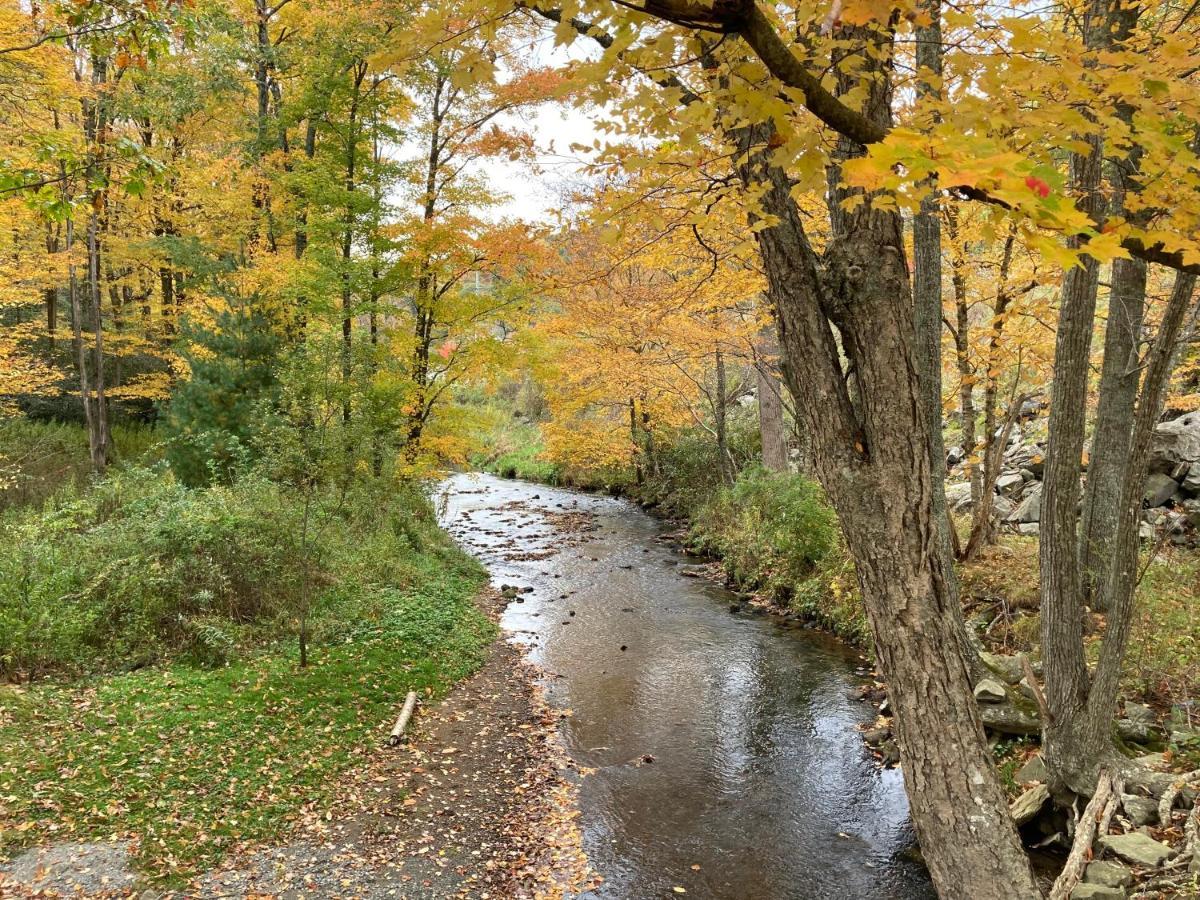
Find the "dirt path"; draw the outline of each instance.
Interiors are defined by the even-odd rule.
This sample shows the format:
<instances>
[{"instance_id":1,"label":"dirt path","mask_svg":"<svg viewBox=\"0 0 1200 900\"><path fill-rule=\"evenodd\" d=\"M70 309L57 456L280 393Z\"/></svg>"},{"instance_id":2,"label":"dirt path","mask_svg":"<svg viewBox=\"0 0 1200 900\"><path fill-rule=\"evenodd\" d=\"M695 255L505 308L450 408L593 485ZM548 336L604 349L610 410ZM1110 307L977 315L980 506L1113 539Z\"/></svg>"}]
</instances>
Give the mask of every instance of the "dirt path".
<instances>
[{"instance_id":1,"label":"dirt path","mask_svg":"<svg viewBox=\"0 0 1200 900\"><path fill-rule=\"evenodd\" d=\"M495 641L481 670L455 687L440 703L419 710L410 727L411 741L396 748L378 746L366 763L341 777L325 813L310 811L285 845L236 854L225 868L202 878L184 890L165 895L147 889L131 868L126 848L109 844L71 844L31 851L11 868L19 883L0 879L0 897L37 897L242 898L534 898L571 896L589 877L576 824L574 771L558 740L557 716L542 699L535 671L502 635ZM495 621L506 601L490 590L478 602Z\"/></svg>"}]
</instances>

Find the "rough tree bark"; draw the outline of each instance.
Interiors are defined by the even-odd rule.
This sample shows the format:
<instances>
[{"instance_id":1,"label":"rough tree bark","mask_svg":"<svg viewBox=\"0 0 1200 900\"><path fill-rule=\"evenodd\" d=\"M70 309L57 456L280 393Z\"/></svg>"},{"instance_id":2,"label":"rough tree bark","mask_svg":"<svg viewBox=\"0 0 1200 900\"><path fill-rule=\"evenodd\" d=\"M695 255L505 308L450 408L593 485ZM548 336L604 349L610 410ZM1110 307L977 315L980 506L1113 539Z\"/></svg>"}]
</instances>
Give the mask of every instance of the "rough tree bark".
<instances>
[{"instance_id":1,"label":"rough tree bark","mask_svg":"<svg viewBox=\"0 0 1200 900\"><path fill-rule=\"evenodd\" d=\"M1080 524L1079 553L1083 601L1099 610L1105 598L1101 588L1120 514L1122 474L1128 464L1131 434L1141 372L1138 356L1146 294L1147 264L1137 259L1119 259L1113 261L1110 294L1099 395Z\"/></svg>"},{"instance_id":2,"label":"rough tree bark","mask_svg":"<svg viewBox=\"0 0 1200 900\"><path fill-rule=\"evenodd\" d=\"M943 896L1006 899L1038 896L984 737L961 645L961 616L949 589L937 521L933 519L930 447L915 369L909 285L898 216L866 209L855 214L849 228L831 241L824 259L818 259L808 243L784 173L769 166L754 175L770 179L763 207L779 223L757 233L779 324L785 371L813 443L815 470L837 512L853 558L875 640L877 656L895 707L903 768L915 824L932 877ZM850 338L852 362L858 367L862 418L850 401L829 320Z\"/></svg>"},{"instance_id":3,"label":"rough tree bark","mask_svg":"<svg viewBox=\"0 0 1200 900\"><path fill-rule=\"evenodd\" d=\"M772 326L768 325L760 331L755 352L755 367L763 467L770 471L783 472L788 470L788 451L786 439L783 402L780 393L782 387L772 362L778 352L778 343Z\"/></svg>"}]
</instances>

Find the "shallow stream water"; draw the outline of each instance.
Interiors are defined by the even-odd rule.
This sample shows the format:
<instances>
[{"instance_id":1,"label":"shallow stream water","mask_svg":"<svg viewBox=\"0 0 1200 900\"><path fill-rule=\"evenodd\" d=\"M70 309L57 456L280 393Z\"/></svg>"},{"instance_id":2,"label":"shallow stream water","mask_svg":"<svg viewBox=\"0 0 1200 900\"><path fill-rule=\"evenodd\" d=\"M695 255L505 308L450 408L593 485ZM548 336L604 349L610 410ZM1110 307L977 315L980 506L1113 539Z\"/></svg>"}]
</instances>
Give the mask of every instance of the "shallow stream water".
<instances>
[{"instance_id":1,"label":"shallow stream water","mask_svg":"<svg viewBox=\"0 0 1200 900\"><path fill-rule=\"evenodd\" d=\"M572 712L562 727L567 748L580 765L595 770L580 781L581 827L589 860L606 881L587 898L625 900L676 896L680 886L692 897L749 900L788 898L915 900L935 897L925 872L906 852L914 844L900 772L880 770L866 754L856 727L871 718L871 708L846 697L858 683L859 657L829 637L746 612L730 612L734 596L711 582L682 574L695 564L664 538L663 525L627 501L479 475L456 475L444 484L440 512L449 531L487 566L495 583L531 588L507 609L502 623L546 672L550 703Z\"/></svg>"}]
</instances>

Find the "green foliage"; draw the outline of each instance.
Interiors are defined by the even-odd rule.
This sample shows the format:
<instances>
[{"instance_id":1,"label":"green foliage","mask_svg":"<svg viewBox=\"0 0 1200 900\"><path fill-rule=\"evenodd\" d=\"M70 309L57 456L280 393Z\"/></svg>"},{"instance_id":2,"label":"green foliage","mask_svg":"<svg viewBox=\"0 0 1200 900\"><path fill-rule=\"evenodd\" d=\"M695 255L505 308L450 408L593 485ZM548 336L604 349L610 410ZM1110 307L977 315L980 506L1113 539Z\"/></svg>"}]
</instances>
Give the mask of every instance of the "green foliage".
<instances>
[{"instance_id":1,"label":"green foliage","mask_svg":"<svg viewBox=\"0 0 1200 900\"><path fill-rule=\"evenodd\" d=\"M819 486L799 475L770 473L757 466L743 470L733 486L721 489L695 511L689 540L696 549L721 558L731 579L740 589L753 590L786 605L853 641L865 643L869 635L852 568L840 544L835 516L826 504Z\"/></svg>"},{"instance_id":2,"label":"green foliage","mask_svg":"<svg viewBox=\"0 0 1200 900\"><path fill-rule=\"evenodd\" d=\"M266 411L276 391L276 369L280 343L267 318L245 305L237 305L220 315L212 327L184 323L184 347L191 374L175 390L166 416L167 455L178 477L188 485L202 485L214 480L227 480L250 459L253 441L262 425Z\"/></svg>"},{"instance_id":3,"label":"green foliage","mask_svg":"<svg viewBox=\"0 0 1200 900\"><path fill-rule=\"evenodd\" d=\"M711 434L699 428L682 429L658 452L657 457L650 465L646 482L635 491L638 498L674 514L692 518L723 488L716 444ZM732 410L728 425L728 444L737 470L752 464L760 455L759 435L755 411Z\"/></svg>"},{"instance_id":4,"label":"green foliage","mask_svg":"<svg viewBox=\"0 0 1200 900\"><path fill-rule=\"evenodd\" d=\"M260 476L247 475L235 482L190 490L162 470L134 469L114 474L87 493L68 492L42 509L11 513L0 520L0 674L28 679L51 671L72 674L139 667L177 658L215 665L295 633L299 614L311 619L312 640L319 645L347 634L348 623L375 621L392 602L390 591L411 589L429 573L410 564L416 555L429 554L460 571L465 563L444 548L427 502L412 489L349 487L320 533L321 552L301 561L302 503L292 492ZM310 605L298 610L295 599L305 576L313 587Z\"/></svg>"},{"instance_id":5,"label":"green foliage","mask_svg":"<svg viewBox=\"0 0 1200 900\"><path fill-rule=\"evenodd\" d=\"M87 435L81 424L37 421L21 416L0 418L0 511L21 506L39 505L65 485L82 486L91 476ZM117 464L153 461L161 451L158 433L150 427L134 424L117 424L112 426L113 460Z\"/></svg>"},{"instance_id":6,"label":"green foliage","mask_svg":"<svg viewBox=\"0 0 1200 900\"><path fill-rule=\"evenodd\" d=\"M213 866L240 841L268 841L284 832L308 803L321 810L335 775L361 761L363 752L384 738L400 698L410 689L437 695L480 665L495 629L472 603L481 573L424 524L415 524L425 549L412 547L402 517L394 517L356 562L366 564L370 555L388 551L397 556L364 575L397 578L395 585L341 586L372 611L370 620L347 625L346 634L308 669L298 670L289 654L264 652L215 670L183 666L133 672L71 687L0 688L0 741L6 749L0 764L0 856L39 841L106 837L115 831L132 832L138 839L139 864L152 876L174 882Z\"/></svg>"},{"instance_id":7,"label":"green foliage","mask_svg":"<svg viewBox=\"0 0 1200 900\"><path fill-rule=\"evenodd\" d=\"M439 530L433 510L418 486L368 478L308 479L306 492L256 473L190 489L161 467L118 469L86 490L65 490L39 509L12 510L0 518L0 675L33 684L0 686L0 856L31 844L70 837L103 839L117 830L136 836L140 865L169 884L214 865L237 844L279 836L309 804L321 806L337 773L355 764L388 728L398 698L411 689L437 695L479 666L496 629L471 602L485 574ZM299 545L306 498L323 512L316 553ZM296 667L293 640L301 612L307 618L312 665ZM298 610L295 597L304 577L312 590L311 604ZM91 676L73 684L40 679L50 674Z\"/></svg>"}]
</instances>

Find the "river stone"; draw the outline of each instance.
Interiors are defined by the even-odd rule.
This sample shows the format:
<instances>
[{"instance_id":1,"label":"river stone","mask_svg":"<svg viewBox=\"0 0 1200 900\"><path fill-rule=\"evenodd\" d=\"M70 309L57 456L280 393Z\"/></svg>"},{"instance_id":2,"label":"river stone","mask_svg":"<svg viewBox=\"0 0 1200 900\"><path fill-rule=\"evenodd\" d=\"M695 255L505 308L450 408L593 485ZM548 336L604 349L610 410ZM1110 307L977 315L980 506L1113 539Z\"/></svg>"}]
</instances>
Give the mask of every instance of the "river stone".
<instances>
[{"instance_id":1,"label":"river stone","mask_svg":"<svg viewBox=\"0 0 1200 900\"><path fill-rule=\"evenodd\" d=\"M980 652L979 657L986 667L998 675L1006 682L1010 684L1016 684L1022 679L1023 675L1021 663L1017 657L986 652Z\"/></svg>"},{"instance_id":2,"label":"river stone","mask_svg":"<svg viewBox=\"0 0 1200 900\"><path fill-rule=\"evenodd\" d=\"M1020 826L1027 823L1036 817L1050 797L1049 788L1044 784L1038 784L1020 795L1010 806L1010 813L1016 825Z\"/></svg>"},{"instance_id":3,"label":"river stone","mask_svg":"<svg viewBox=\"0 0 1200 900\"><path fill-rule=\"evenodd\" d=\"M1048 770L1041 755L1037 754L1030 758L1016 773L1015 780L1020 783L1043 782L1048 781Z\"/></svg>"},{"instance_id":4,"label":"river stone","mask_svg":"<svg viewBox=\"0 0 1200 900\"><path fill-rule=\"evenodd\" d=\"M1145 868L1156 868L1172 855L1172 848L1140 832L1132 832L1127 834L1102 836L1099 841L1101 846L1128 863Z\"/></svg>"},{"instance_id":5,"label":"river stone","mask_svg":"<svg viewBox=\"0 0 1200 900\"><path fill-rule=\"evenodd\" d=\"M981 703L1002 703L1007 697L1004 685L996 679L984 678L974 687L974 697Z\"/></svg>"},{"instance_id":6,"label":"river stone","mask_svg":"<svg viewBox=\"0 0 1200 900\"><path fill-rule=\"evenodd\" d=\"M1071 900L1125 900L1127 895L1124 889L1119 887L1113 887L1091 883L1084 883L1076 886L1071 893Z\"/></svg>"},{"instance_id":7,"label":"river stone","mask_svg":"<svg viewBox=\"0 0 1200 900\"><path fill-rule=\"evenodd\" d=\"M1170 475L1155 471L1148 476L1145 487L1143 497L1144 505L1149 508L1161 507L1174 498L1178 491L1178 484Z\"/></svg>"},{"instance_id":8,"label":"river stone","mask_svg":"<svg viewBox=\"0 0 1200 900\"><path fill-rule=\"evenodd\" d=\"M1117 862L1093 860L1088 865L1084 877L1086 883L1116 888L1128 886L1132 883L1132 873L1127 867Z\"/></svg>"},{"instance_id":9,"label":"river stone","mask_svg":"<svg viewBox=\"0 0 1200 900\"><path fill-rule=\"evenodd\" d=\"M1123 795L1122 800L1122 806L1135 826L1148 825L1157 821L1158 817L1158 803L1155 799L1134 795Z\"/></svg>"}]
</instances>

